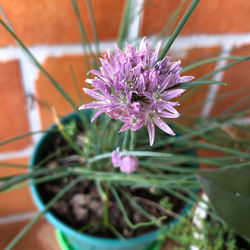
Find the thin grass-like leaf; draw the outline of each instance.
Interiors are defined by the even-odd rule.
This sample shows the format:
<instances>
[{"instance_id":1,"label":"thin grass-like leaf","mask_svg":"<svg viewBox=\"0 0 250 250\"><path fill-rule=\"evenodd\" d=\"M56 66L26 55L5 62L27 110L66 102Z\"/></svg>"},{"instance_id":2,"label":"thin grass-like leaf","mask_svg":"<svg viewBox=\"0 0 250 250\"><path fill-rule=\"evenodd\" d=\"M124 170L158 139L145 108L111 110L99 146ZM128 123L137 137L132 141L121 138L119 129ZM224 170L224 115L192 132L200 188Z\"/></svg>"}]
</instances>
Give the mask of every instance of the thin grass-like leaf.
<instances>
[{"instance_id":1,"label":"thin grass-like leaf","mask_svg":"<svg viewBox=\"0 0 250 250\"><path fill-rule=\"evenodd\" d=\"M88 9L88 13L90 18L90 22L93 35L96 49L97 56L99 59L100 55L99 41L96 27L95 20L92 7L90 0L86 0L87 7Z\"/></svg>"},{"instance_id":2,"label":"thin grass-like leaf","mask_svg":"<svg viewBox=\"0 0 250 250\"><path fill-rule=\"evenodd\" d=\"M166 23L165 24L157 37L157 39L158 41L161 37L169 35L170 32L175 25L179 15L183 7L187 0L181 0L181 1L178 6L177 8L171 15L168 19Z\"/></svg>"},{"instance_id":3,"label":"thin grass-like leaf","mask_svg":"<svg viewBox=\"0 0 250 250\"><path fill-rule=\"evenodd\" d=\"M226 65L214 70L211 72L197 79L198 80L205 80L209 79L215 75L220 72L228 69L244 61L249 60L250 60L250 55L246 56L240 57L234 61ZM189 98L199 90L200 90L201 86L195 86L194 88L190 90L187 94L183 96L179 99L179 103L181 103L188 99Z\"/></svg>"},{"instance_id":4,"label":"thin grass-like leaf","mask_svg":"<svg viewBox=\"0 0 250 250\"><path fill-rule=\"evenodd\" d=\"M213 84L226 86L227 84L224 83L219 81L208 81L205 80L201 81L197 81L187 82L176 84L173 88L179 87L182 88L187 88L198 85L206 85ZM169 89L171 89L170 87Z\"/></svg>"},{"instance_id":5,"label":"thin grass-like leaf","mask_svg":"<svg viewBox=\"0 0 250 250\"><path fill-rule=\"evenodd\" d=\"M182 74L190 70L194 69L203 65L208 64L214 62L228 60L237 60L242 58L244 56L225 56L223 57L215 57L202 60L199 61L194 63L190 64L182 69L181 71L181 75Z\"/></svg>"},{"instance_id":6,"label":"thin grass-like leaf","mask_svg":"<svg viewBox=\"0 0 250 250\"><path fill-rule=\"evenodd\" d=\"M122 196L126 198L129 203L138 211L146 218L150 220L151 222L155 222L155 219L146 211L135 201L134 200L130 195L121 188L119 188L120 193L121 191ZM156 226L161 226L158 224L156 224Z\"/></svg>"},{"instance_id":7,"label":"thin grass-like leaf","mask_svg":"<svg viewBox=\"0 0 250 250\"><path fill-rule=\"evenodd\" d=\"M163 216L159 218L154 220L155 221L143 222L135 224L132 223L128 217L127 213L118 194L114 188L112 187L111 186L111 190L118 205L123 215L123 217L129 227L133 229L138 229L136 228L143 227L153 225L157 225L158 223L166 218L166 216Z\"/></svg>"},{"instance_id":8,"label":"thin grass-like leaf","mask_svg":"<svg viewBox=\"0 0 250 250\"><path fill-rule=\"evenodd\" d=\"M163 153L147 151L123 151L119 153L121 154L119 155L124 156L130 156L147 157L163 157L163 158L172 156L172 155L167 153ZM112 154L113 153L103 153L105 154L98 155L88 160L90 161L87 161L91 164L97 161L99 161L103 159L111 158Z\"/></svg>"},{"instance_id":9,"label":"thin grass-like leaf","mask_svg":"<svg viewBox=\"0 0 250 250\"><path fill-rule=\"evenodd\" d=\"M231 105L218 115L217 118L222 118L228 115L231 111L239 106L246 101L249 101L250 97L250 94L249 94ZM248 107L246 106L246 108L250 108Z\"/></svg>"},{"instance_id":10,"label":"thin grass-like leaf","mask_svg":"<svg viewBox=\"0 0 250 250\"><path fill-rule=\"evenodd\" d=\"M41 134L47 131L48 130L41 130L39 131L35 131L27 133L17 136L10 138L0 142L0 146L16 141L36 134ZM57 131L57 129L56 129L52 131Z\"/></svg>"},{"instance_id":11,"label":"thin grass-like leaf","mask_svg":"<svg viewBox=\"0 0 250 250\"><path fill-rule=\"evenodd\" d=\"M203 142L202 142L187 141L183 143L191 147L198 148L202 148L214 150L216 151L225 153L235 155L239 157L245 157L250 158L250 154L242 152L238 150L231 148L224 147L220 145L214 145L209 143Z\"/></svg>"},{"instance_id":12,"label":"thin grass-like leaf","mask_svg":"<svg viewBox=\"0 0 250 250\"><path fill-rule=\"evenodd\" d=\"M221 100L221 99L236 95L237 94L248 91L250 90L250 88L240 88L240 89L228 91L225 93L219 93L221 94L214 97L209 98L208 101L215 100ZM198 102L197 102L187 107L184 107L182 110L182 114L184 114L198 107L199 107L204 104L205 101L203 100Z\"/></svg>"},{"instance_id":13,"label":"thin grass-like leaf","mask_svg":"<svg viewBox=\"0 0 250 250\"><path fill-rule=\"evenodd\" d=\"M129 133L128 129L127 131L125 131L122 145L122 150L125 150L127 145L127 144Z\"/></svg>"},{"instance_id":14,"label":"thin grass-like leaf","mask_svg":"<svg viewBox=\"0 0 250 250\"><path fill-rule=\"evenodd\" d=\"M53 85L65 99L74 109L78 110L78 108L74 102L71 98L65 91L56 81L40 64L29 50L21 41L11 29L0 19L0 23L6 30L14 39L25 53L30 59L33 64L38 68Z\"/></svg>"},{"instance_id":15,"label":"thin grass-like leaf","mask_svg":"<svg viewBox=\"0 0 250 250\"><path fill-rule=\"evenodd\" d=\"M26 169L30 166L20 164L16 164L5 162L0 162L0 167L13 168L22 169Z\"/></svg>"},{"instance_id":16,"label":"thin grass-like leaf","mask_svg":"<svg viewBox=\"0 0 250 250\"><path fill-rule=\"evenodd\" d=\"M45 166L45 167L38 169L34 170L36 171L20 174L17 175L5 182L1 183L0 184L0 192L1 192L8 189L13 186L30 178L35 178L44 175L53 174L65 170L70 167L68 166L63 166L58 169L50 169ZM81 164L75 164L75 166L79 166ZM74 167L73 163L69 166Z\"/></svg>"},{"instance_id":17,"label":"thin grass-like leaf","mask_svg":"<svg viewBox=\"0 0 250 250\"><path fill-rule=\"evenodd\" d=\"M101 130L100 137L99 135L97 146L97 152L100 154L104 139L104 136L108 129L111 121L111 120L112 119L107 116L105 116L102 129Z\"/></svg>"},{"instance_id":18,"label":"thin grass-like leaf","mask_svg":"<svg viewBox=\"0 0 250 250\"><path fill-rule=\"evenodd\" d=\"M140 161L140 166L145 166L152 169L153 168L161 169L162 170L172 172L177 172L181 174L192 174L196 172L197 172L197 170L196 168L192 168L182 167L174 165L168 165L170 164L163 162L165 163L160 164L159 162L155 162L153 165L152 162L148 161Z\"/></svg>"},{"instance_id":19,"label":"thin grass-like leaf","mask_svg":"<svg viewBox=\"0 0 250 250\"><path fill-rule=\"evenodd\" d=\"M192 13L199 2L199 0L193 0L192 2L183 16L177 26L168 40L162 51L159 56L157 60L158 61L162 60L165 56L168 51L175 40L186 22L191 14Z\"/></svg>"},{"instance_id":20,"label":"thin grass-like leaf","mask_svg":"<svg viewBox=\"0 0 250 250\"><path fill-rule=\"evenodd\" d=\"M80 104L82 105L84 102L83 98L82 97L81 92L79 88L79 86L77 82L76 77L72 66L71 64L69 68L73 84L75 88L78 99Z\"/></svg>"},{"instance_id":21,"label":"thin grass-like leaf","mask_svg":"<svg viewBox=\"0 0 250 250\"><path fill-rule=\"evenodd\" d=\"M79 11L78 7L77 0L71 0L71 4L73 8L76 18L79 30L80 31L81 41L83 52L84 63L86 71L88 72L90 68L89 67L88 55L86 45L86 34L81 20Z\"/></svg>"},{"instance_id":22,"label":"thin grass-like leaf","mask_svg":"<svg viewBox=\"0 0 250 250\"><path fill-rule=\"evenodd\" d=\"M58 173L52 173L52 174L48 176L35 178L32 183L35 185L41 184L44 183L51 181L60 179L66 177L70 175L72 176L73 175L66 170ZM22 188L30 185L30 181L28 180L25 181L19 184L17 184L10 190Z\"/></svg>"},{"instance_id":23,"label":"thin grass-like leaf","mask_svg":"<svg viewBox=\"0 0 250 250\"><path fill-rule=\"evenodd\" d=\"M198 79L200 80L204 80L208 79L213 76L220 72L230 68L244 61L249 60L250 60L250 55L247 55L235 60L235 61L232 62L227 64L227 65L221 67L205 75Z\"/></svg>"}]
</instances>

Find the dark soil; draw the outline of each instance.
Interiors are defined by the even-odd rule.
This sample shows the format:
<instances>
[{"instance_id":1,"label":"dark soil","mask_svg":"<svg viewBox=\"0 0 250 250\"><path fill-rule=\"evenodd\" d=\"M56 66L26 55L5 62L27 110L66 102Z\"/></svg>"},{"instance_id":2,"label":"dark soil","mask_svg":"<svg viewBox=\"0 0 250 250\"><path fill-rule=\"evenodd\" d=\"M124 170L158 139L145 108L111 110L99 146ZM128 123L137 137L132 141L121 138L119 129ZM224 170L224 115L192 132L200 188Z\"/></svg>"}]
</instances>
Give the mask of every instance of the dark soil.
<instances>
[{"instance_id":1,"label":"dark soil","mask_svg":"<svg viewBox=\"0 0 250 250\"><path fill-rule=\"evenodd\" d=\"M102 221L104 213L104 204L99 195L94 182L83 178L83 180L76 185L58 201L52 206L51 210L59 219L63 221L71 227L89 234L110 238L108 237L114 238L114 234L109 229L102 226L97 227L98 222ZM141 187L129 187L123 188L136 202L154 218L158 218L162 216L168 216L162 223L163 225L172 220L175 216L170 211L159 206L159 201L167 196L169 201L172 205L172 211L177 214L182 210L185 204L180 200L164 192L150 188ZM117 205L113 196L109 194L110 199L108 205L108 212L109 222L115 227L118 232L126 238L140 235L158 229L154 226L141 227L133 231L126 223L118 205ZM70 176L38 185L38 190L45 203L46 203L75 178L74 176ZM66 156L73 153L69 148L68 150L64 150L58 155L44 164L50 168L57 168L70 163L77 163L79 159L76 155L68 157ZM134 224L149 221L139 212L119 193L119 196L123 203L129 218ZM58 149L65 147L65 142L59 135L53 144L52 142L45 155ZM92 227L85 226L87 225L92 225Z\"/></svg>"},{"instance_id":2,"label":"dark soil","mask_svg":"<svg viewBox=\"0 0 250 250\"><path fill-rule=\"evenodd\" d=\"M55 215L67 224L78 230L89 224L94 224L101 221L104 214L104 205L97 191L93 181L91 181L84 179L67 193L64 197L54 204L51 210ZM154 194L150 189L132 187L126 189L138 204L155 218L163 216L167 216L163 223L170 222L173 218L158 205L158 203L162 198L167 196L167 194L162 193L158 195ZM154 226L147 227L143 227L133 230L128 226L124 219L119 207L114 200L111 194L111 198L109 202L109 222L125 237L130 237L140 235L156 229ZM47 202L68 183L69 183L71 178L67 180L47 183L39 186L39 191L44 198L44 202ZM143 215L132 207L127 201L127 200L120 195L129 218L134 224L148 221ZM92 229L85 231L94 235L105 237L115 237L110 230L106 228L101 227L96 231ZM183 203L175 198L176 197L169 196L169 200L173 205L173 212L178 213L183 207Z\"/></svg>"}]
</instances>

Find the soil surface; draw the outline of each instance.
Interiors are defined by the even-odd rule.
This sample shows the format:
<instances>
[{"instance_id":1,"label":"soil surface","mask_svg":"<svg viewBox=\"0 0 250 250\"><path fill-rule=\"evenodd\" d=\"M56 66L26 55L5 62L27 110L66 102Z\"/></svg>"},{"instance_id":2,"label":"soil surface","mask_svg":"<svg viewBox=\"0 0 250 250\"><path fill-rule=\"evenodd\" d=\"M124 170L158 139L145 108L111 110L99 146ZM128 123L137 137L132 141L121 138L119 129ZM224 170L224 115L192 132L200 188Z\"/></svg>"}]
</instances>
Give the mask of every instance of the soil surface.
<instances>
[{"instance_id":1,"label":"soil surface","mask_svg":"<svg viewBox=\"0 0 250 250\"><path fill-rule=\"evenodd\" d=\"M94 182L83 178L80 182L76 185L58 201L52 206L51 210L59 219L63 221L71 227L89 234L110 238L114 238L114 234L110 229L100 225L104 214L104 203L100 197ZM138 204L154 218L158 218L163 216L167 216L161 223L164 225L175 217L184 208L184 202L168 194L168 193L150 188L135 186L122 187L132 198ZM118 232L125 238L136 236L155 230L156 226L141 227L136 229L132 229L128 226L120 209L111 193L110 192L108 206L108 217L109 221ZM56 168L61 167L67 164L73 164L79 162L77 155L73 155L72 149L65 149L65 140L58 135L56 140L50 144L45 155L55 151L61 148L63 150L44 164L50 168ZM38 185L38 190L45 204L76 177L69 176ZM134 208L120 192L118 192L120 198L123 203L129 219L135 224L143 222L148 222L148 219ZM159 202L166 197L172 208L173 213L167 209L159 206Z\"/></svg>"}]
</instances>

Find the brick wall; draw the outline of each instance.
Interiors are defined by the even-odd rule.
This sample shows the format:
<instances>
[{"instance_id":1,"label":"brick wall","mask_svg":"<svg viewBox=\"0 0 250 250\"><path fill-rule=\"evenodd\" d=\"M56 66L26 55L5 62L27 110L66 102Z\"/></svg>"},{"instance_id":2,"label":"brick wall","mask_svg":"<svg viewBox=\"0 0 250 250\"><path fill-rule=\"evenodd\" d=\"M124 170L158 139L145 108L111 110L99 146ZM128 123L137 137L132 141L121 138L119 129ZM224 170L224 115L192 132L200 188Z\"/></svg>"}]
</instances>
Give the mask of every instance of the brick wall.
<instances>
[{"instance_id":1,"label":"brick wall","mask_svg":"<svg viewBox=\"0 0 250 250\"><path fill-rule=\"evenodd\" d=\"M72 80L70 69L72 67L80 88L84 87L86 72L81 54L80 38L75 17L69 0L41 0L37 1L25 0L20 1L16 0L6 1L0 0L0 3L17 34L47 71L51 74L79 105L79 99ZM70 107L43 75L34 67L3 28L0 28L0 141L31 131L37 131L48 127L54 121L46 105L55 107L57 114L61 116L72 111ZM250 6L249 0L201 0L198 6L182 31L180 36L175 42L173 48L170 52L173 56L182 59L184 64L208 56L225 55L245 55L250 54L250 24L249 20ZM229 87L220 87L216 86L206 87L192 98L193 103L208 99L206 105L187 111L205 116L218 114L237 100L246 96L250 88L250 61L238 65L222 73L217 74L213 79L225 81ZM181 2L180 0L151 0L140 14L138 14L143 0L134 0L136 13L132 27L129 31L130 40L138 36L153 36L159 33L166 21ZM91 0L97 28L101 51L105 51L108 47L112 48L118 33L124 0ZM41 135L35 135L0 147L0 161L26 163L34 145ZM89 39L93 42L93 35L91 31L91 25L85 1L80 1L80 14ZM188 73L198 77L226 64L226 60L202 66ZM0 218L16 212L30 211L34 209L28 201L23 208L20 201L20 206L14 206L13 210L0 210ZM229 95L222 100L212 100L212 98L217 97L230 91L235 95ZM183 101L182 108L184 113L191 101ZM14 172L6 168L1 168L2 173L7 171ZM183 8L184 10L191 1L187 0ZM249 122L249 118L245 118L242 122ZM21 190L27 195L28 190ZM0 200L5 198L0 195ZM86 96L81 96L86 100Z\"/></svg>"}]
</instances>

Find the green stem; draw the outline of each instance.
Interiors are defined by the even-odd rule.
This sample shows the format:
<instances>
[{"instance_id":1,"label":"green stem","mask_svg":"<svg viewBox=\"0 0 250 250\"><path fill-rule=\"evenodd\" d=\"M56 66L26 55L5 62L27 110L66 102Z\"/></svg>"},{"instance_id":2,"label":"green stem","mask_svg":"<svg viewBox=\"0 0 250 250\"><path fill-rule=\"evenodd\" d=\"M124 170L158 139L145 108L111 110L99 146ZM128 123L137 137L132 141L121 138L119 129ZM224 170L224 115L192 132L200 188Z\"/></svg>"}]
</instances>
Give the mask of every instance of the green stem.
<instances>
[{"instance_id":1,"label":"green stem","mask_svg":"<svg viewBox=\"0 0 250 250\"><path fill-rule=\"evenodd\" d=\"M108 226L109 224L109 202L108 198L106 198L106 200L104 202L104 213L103 222L105 226ZM110 182L107 182L106 184L106 188L105 193L106 197L108 197L109 196Z\"/></svg>"},{"instance_id":2,"label":"green stem","mask_svg":"<svg viewBox=\"0 0 250 250\"><path fill-rule=\"evenodd\" d=\"M91 29L92 29L95 45L98 59L100 57L100 53L99 42L97 32L95 21L95 20L92 7L90 0L86 0L87 7L88 9L88 13L90 17Z\"/></svg>"},{"instance_id":3,"label":"green stem","mask_svg":"<svg viewBox=\"0 0 250 250\"><path fill-rule=\"evenodd\" d=\"M167 43L163 49L163 50L159 56L157 60L158 61L162 60L165 56L168 51L178 35L186 22L193 11L199 2L199 0L193 0L192 2L183 16L172 34L168 40Z\"/></svg>"},{"instance_id":4,"label":"green stem","mask_svg":"<svg viewBox=\"0 0 250 250\"><path fill-rule=\"evenodd\" d=\"M127 131L129 130L125 131L123 140L122 149L123 150L127 149L126 148L128 137L129 131Z\"/></svg>"},{"instance_id":5,"label":"green stem","mask_svg":"<svg viewBox=\"0 0 250 250\"><path fill-rule=\"evenodd\" d=\"M13 142L20 139L33 135L37 134L41 134L47 132L47 130L40 130L42 131L37 131L31 132L17 136L10 138L0 142L0 146L7 144L11 142ZM58 131L59 130L55 129L50 132Z\"/></svg>"},{"instance_id":6,"label":"green stem","mask_svg":"<svg viewBox=\"0 0 250 250\"><path fill-rule=\"evenodd\" d=\"M65 131L63 127L61 130L60 128L61 133L65 139L69 144L76 152L77 153L83 157L85 157L85 154L84 153L80 148L72 139Z\"/></svg>"},{"instance_id":7,"label":"green stem","mask_svg":"<svg viewBox=\"0 0 250 250\"><path fill-rule=\"evenodd\" d=\"M117 203L123 215L124 220L126 221L127 225L133 229L138 229L136 228L142 227L154 225L157 225L160 221L165 219L166 217L167 216L163 216L153 221L147 222L143 222L135 224L132 223L128 217L127 213L123 205L121 200L120 199L118 194L114 188L112 186L111 188L111 192L112 192Z\"/></svg>"},{"instance_id":8,"label":"green stem","mask_svg":"<svg viewBox=\"0 0 250 250\"><path fill-rule=\"evenodd\" d=\"M164 158L172 156L171 154L158 152L144 151L123 151L119 153L121 154L119 155L124 156L131 156L148 157L155 157ZM112 153L105 153L96 156L88 160L88 163L91 164L95 162L99 161L103 159L111 158L112 157Z\"/></svg>"},{"instance_id":9,"label":"green stem","mask_svg":"<svg viewBox=\"0 0 250 250\"><path fill-rule=\"evenodd\" d=\"M83 98L81 94L81 92L79 88L79 86L77 82L76 77L72 66L71 64L69 68L73 84L75 88L77 96L78 96L78 99L80 103L81 104L85 103L84 102Z\"/></svg>"},{"instance_id":10,"label":"green stem","mask_svg":"<svg viewBox=\"0 0 250 250\"><path fill-rule=\"evenodd\" d=\"M11 29L0 19L0 23L8 32L15 40L17 43L25 53L31 60L31 61L45 76L53 85L59 92L67 101L75 110L78 110L78 108L74 101L71 98L66 92L55 80L39 63L33 55L28 49L21 41Z\"/></svg>"},{"instance_id":11,"label":"green stem","mask_svg":"<svg viewBox=\"0 0 250 250\"><path fill-rule=\"evenodd\" d=\"M130 130L130 149L129 147L130 151L133 151L135 146L135 142L136 136L135 131Z\"/></svg>"},{"instance_id":12,"label":"green stem","mask_svg":"<svg viewBox=\"0 0 250 250\"><path fill-rule=\"evenodd\" d=\"M121 193L134 208L138 211L146 218L153 222L155 222L155 219L147 212L137 203L133 200L134 199L122 189L119 189L119 190ZM160 227L160 224L155 225L159 227Z\"/></svg>"},{"instance_id":13,"label":"green stem","mask_svg":"<svg viewBox=\"0 0 250 250\"><path fill-rule=\"evenodd\" d=\"M182 0L179 4L179 6L178 7L168 19L166 23L161 31L157 37L157 39L158 41L161 37L166 36L170 34L172 29L175 25L177 21L177 19L182 9L182 8L187 0Z\"/></svg>"}]
</instances>

